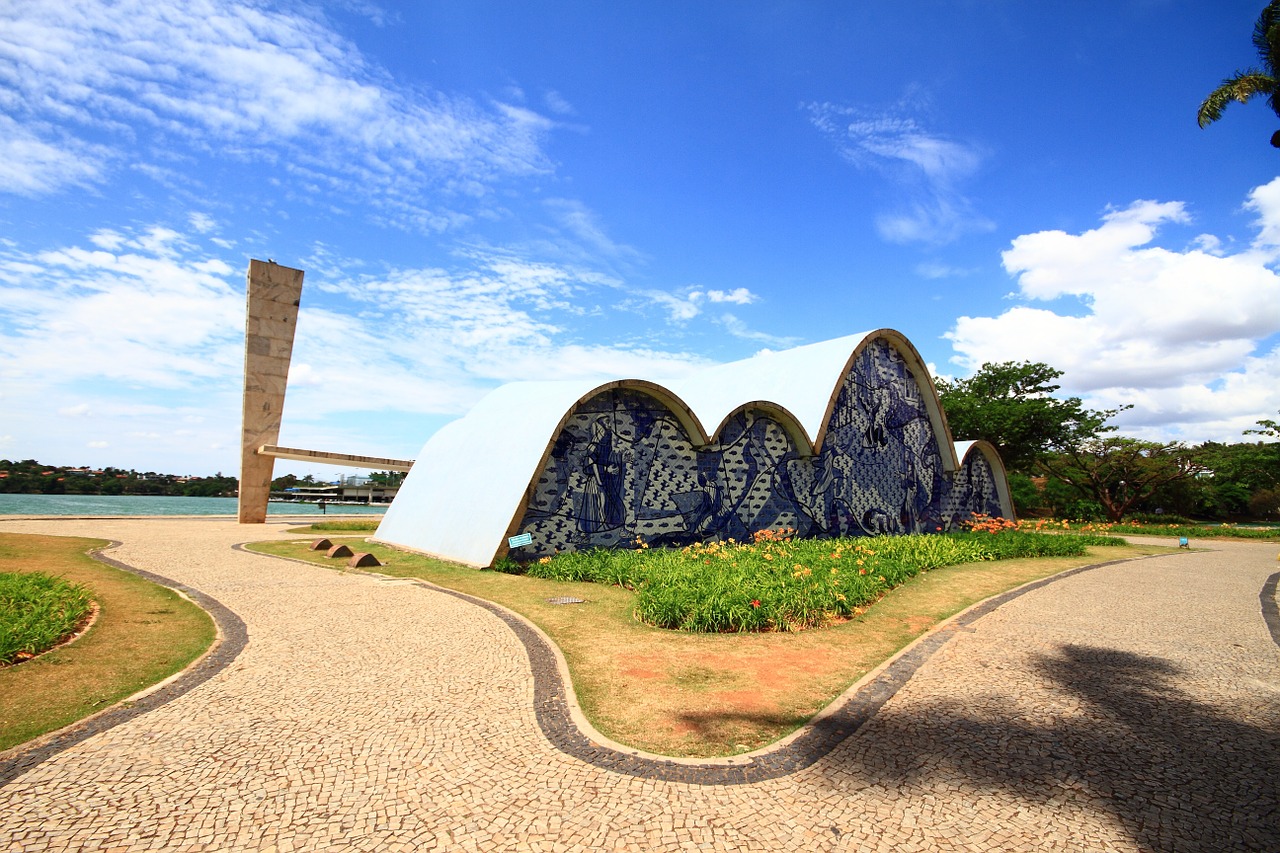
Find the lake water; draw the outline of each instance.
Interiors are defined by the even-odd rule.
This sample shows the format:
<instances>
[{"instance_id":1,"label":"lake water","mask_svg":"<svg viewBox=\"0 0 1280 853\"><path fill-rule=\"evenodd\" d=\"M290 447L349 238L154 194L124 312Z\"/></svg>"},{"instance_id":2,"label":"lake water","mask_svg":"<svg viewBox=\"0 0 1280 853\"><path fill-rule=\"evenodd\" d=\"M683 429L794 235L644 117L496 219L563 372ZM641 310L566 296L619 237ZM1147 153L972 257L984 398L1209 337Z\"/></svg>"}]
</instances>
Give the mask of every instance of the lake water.
<instances>
[{"instance_id":1,"label":"lake water","mask_svg":"<svg viewBox=\"0 0 1280 853\"><path fill-rule=\"evenodd\" d=\"M108 516L237 515L237 499L221 497L117 496L0 494L0 515L77 516ZM322 515L320 508L315 504L271 502L268 506L268 515ZM329 503L326 514L342 515L359 514L381 515L388 505L337 505Z\"/></svg>"}]
</instances>

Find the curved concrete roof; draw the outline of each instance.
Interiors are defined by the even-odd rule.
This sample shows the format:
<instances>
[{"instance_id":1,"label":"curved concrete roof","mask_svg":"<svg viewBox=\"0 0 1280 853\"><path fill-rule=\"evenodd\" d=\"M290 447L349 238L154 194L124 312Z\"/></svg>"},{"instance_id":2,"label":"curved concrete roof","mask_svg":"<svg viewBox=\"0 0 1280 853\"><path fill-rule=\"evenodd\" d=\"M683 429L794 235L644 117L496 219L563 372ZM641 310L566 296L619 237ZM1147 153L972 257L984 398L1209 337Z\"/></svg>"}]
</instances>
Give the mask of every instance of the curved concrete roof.
<instances>
[{"instance_id":1,"label":"curved concrete roof","mask_svg":"<svg viewBox=\"0 0 1280 853\"><path fill-rule=\"evenodd\" d=\"M1010 491L1008 485L1007 472L996 447L988 441L983 440L955 442L954 446L956 455L962 465L971 453L984 455L995 477L995 485L1004 516L1010 519L1016 518Z\"/></svg>"},{"instance_id":2,"label":"curved concrete roof","mask_svg":"<svg viewBox=\"0 0 1280 853\"><path fill-rule=\"evenodd\" d=\"M920 387L946 471L960 467L931 377L915 348L899 331L880 329L710 367L664 385L624 377L603 383L581 381L521 382L500 386L481 400L466 416L443 427L425 445L377 531L375 539L459 562L486 567L505 549L505 538L521 520L532 479L542 468L552 444L577 405L612 387L631 387L653 395L671 409L696 444L707 445L733 413L744 408L764 409L786 427L800 453L808 455L820 448L840 384L860 350L875 338L884 338L902 355Z\"/></svg>"}]
</instances>

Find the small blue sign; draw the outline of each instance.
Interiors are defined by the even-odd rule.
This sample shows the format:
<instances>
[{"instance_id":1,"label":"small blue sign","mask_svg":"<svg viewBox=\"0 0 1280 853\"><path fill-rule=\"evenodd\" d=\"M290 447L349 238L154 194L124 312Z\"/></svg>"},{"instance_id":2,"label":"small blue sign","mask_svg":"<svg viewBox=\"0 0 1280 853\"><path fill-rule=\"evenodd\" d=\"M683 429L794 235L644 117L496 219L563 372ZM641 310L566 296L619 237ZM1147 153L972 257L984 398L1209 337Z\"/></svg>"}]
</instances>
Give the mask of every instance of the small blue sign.
<instances>
[{"instance_id":1,"label":"small blue sign","mask_svg":"<svg viewBox=\"0 0 1280 853\"><path fill-rule=\"evenodd\" d=\"M1187 537L1180 537L1179 542L1179 546L1185 548L1189 547L1189 541Z\"/></svg>"},{"instance_id":2,"label":"small blue sign","mask_svg":"<svg viewBox=\"0 0 1280 853\"><path fill-rule=\"evenodd\" d=\"M532 533L523 533L518 535L509 537L508 542L509 547L514 548L525 546L532 544Z\"/></svg>"}]
</instances>

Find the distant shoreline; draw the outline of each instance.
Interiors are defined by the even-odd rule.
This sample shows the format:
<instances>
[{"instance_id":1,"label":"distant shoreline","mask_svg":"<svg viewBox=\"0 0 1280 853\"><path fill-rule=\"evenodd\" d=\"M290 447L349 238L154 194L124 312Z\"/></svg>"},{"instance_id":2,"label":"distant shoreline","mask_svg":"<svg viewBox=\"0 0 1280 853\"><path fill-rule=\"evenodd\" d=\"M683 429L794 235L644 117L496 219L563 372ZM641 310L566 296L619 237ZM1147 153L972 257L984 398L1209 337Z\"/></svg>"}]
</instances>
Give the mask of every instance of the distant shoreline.
<instances>
[{"instance_id":1,"label":"distant shoreline","mask_svg":"<svg viewBox=\"0 0 1280 853\"><path fill-rule=\"evenodd\" d=\"M57 495L0 493L0 517L24 516L85 517L159 517L192 516L197 517L236 516L238 499L230 497L140 496ZM298 501L271 501L268 506L268 516L345 514L380 516L386 509L388 504L339 504L327 501L323 511L318 504Z\"/></svg>"}]
</instances>

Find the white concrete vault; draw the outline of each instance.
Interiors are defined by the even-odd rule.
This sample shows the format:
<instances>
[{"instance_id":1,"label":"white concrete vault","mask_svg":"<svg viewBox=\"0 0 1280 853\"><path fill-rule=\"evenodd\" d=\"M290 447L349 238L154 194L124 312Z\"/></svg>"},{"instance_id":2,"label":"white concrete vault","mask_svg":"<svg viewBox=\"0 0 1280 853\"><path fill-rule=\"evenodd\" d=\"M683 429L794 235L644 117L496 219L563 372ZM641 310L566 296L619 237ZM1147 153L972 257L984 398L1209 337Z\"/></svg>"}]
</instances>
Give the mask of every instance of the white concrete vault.
<instances>
[{"instance_id":1,"label":"white concrete vault","mask_svg":"<svg viewBox=\"0 0 1280 853\"><path fill-rule=\"evenodd\" d=\"M240 513L241 523L265 522L274 458L410 472L375 534L379 541L480 567L517 549L521 558L587 547L623 547L646 535L665 545L792 525L804 535L864 535L945 528L973 510L1013 517L1006 476L995 448L983 442L955 445L928 369L907 337L892 329L878 329L710 367L662 384L634 376L598 381L522 382L501 386L482 399L468 414L437 431L414 461L278 446L303 271L253 259L248 271Z\"/></svg>"},{"instance_id":2,"label":"white concrete vault","mask_svg":"<svg viewBox=\"0 0 1280 853\"><path fill-rule=\"evenodd\" d=\"M986 506L1012 518L1004 470L993 448L967 445L959 450L951 438L933 381L917 351L901 332L880 329L719 365L661 384L634 378L620 378L606 382L523 382L504 385L483 398L467 415L447 425L427 442L375 535L376 540L475 566L486 566L510 551L509 537L540 529L533 522L551 479L575 480L599 491L602 466L595 462L573 463L557 455L576 441L579 455L593 443L606 468L631 465L657 451L638 447L639 437L622 428L612 440L627 443L626 450L602 450L605 430L597 423L588 429L584 407L611 397L651 407L663 423L664 445L687 445L686 457L717 452L732 424L764 424L774 443L787 442L786 457L796 476L803 474L799 459L816 465L834 429L847 439L849 414L836 411L860 360L870 365L867 382L884 386L868 393L866 407L884 406L888 393L901 386L896 405L910 409L913 447L928 447L932 481L951 483L961 474L963 453L977 453L998 483ZM698 488L709 489L704 473L680 472L692 486L663 500L688 503ZM893 444L882 425L872 425L873 440ZM568 485L560 503L585 500ZM893 527L896 507L881 513ZM917 464L899 459L893 465Z\"/></svg>"}]
</instances>

